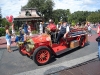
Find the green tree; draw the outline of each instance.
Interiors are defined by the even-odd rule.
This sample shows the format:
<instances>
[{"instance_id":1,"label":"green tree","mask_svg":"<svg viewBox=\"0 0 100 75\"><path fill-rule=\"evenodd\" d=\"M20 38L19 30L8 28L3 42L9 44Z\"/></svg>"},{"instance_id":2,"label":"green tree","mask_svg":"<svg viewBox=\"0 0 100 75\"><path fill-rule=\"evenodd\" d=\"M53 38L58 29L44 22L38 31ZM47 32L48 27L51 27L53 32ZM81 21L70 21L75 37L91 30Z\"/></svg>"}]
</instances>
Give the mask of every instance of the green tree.
<instances>
[{"instance_id":1,"label":"green tree","mask_svg":"<svg viewBox=\"0 0 100 75\"><path fill-rule=\"evenodd\" d=\"M10 23L5 19L7 18L2 18L2 19L1 23L4 28L5 26L6 25L10 25Z\"/></svg>"},{"instance_id":2,"label":"green tree","mask_svg":"<svg viewBox=\"0 0 100 75\"><path fill-rule=\"evenodd\" d=\"M98 12L93 12L87 17L87 21L94 23L100 22L100 13Z\"/></svg>"},{"instance_id":3,"label":"green tree","mask_svg":"<svg viewBox=\"0 0 100 75\"><path fill-rule=\"evenodd\" d=\"M70 10L68 8L67 10L61 9L56 9L58 10L54 10L53 13L53 17L52 17L57 24L59 21L68 21L68 17L70 14Z\"/></svg>"},{"instance_id":4,"label":"green tree","mask_svg":"<svg viewBox=\"0 0 100 75\"><path fill-rule=\"evenodd\" d=\"M5 18L1 18L0 27L0 36L4 36L5 34L5 28L4 30L5 25L10 25L9 21L8 23L7 20Z\"/></svg>"},{"instance_id":5,"label":"green tree","mask_svg":"<svg viewBox=\"0 0 100 75\"><path fill-rule=\"evenodd\" d=\"M86 19L91 13L87 11L77 11L73 13L69 16L68 21L69 19L69 22L73 23L71 22L75 23L80 22L81 23L86 21Z\"/></svg>"}]
</instances>

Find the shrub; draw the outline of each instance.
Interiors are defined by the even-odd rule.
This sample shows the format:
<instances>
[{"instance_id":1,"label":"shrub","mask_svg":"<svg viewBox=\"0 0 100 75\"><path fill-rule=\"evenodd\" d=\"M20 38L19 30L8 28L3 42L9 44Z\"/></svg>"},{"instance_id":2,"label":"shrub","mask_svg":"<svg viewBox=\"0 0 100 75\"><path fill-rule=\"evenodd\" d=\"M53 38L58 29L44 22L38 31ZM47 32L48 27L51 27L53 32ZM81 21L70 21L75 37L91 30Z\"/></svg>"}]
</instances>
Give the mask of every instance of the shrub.
<instances>
[{"instance_id":1,"label":"shrub","mask_svg":"<svg viewBox=\"0 0 100 75\"><path fill-rule=\"evenodd\" d=\"M38 34L38 31L34 30L33 29L32 34Z\"/></svg>"},{"instance_id":2,"label":"shrub","mask_svg":"<svg viewBox=\"0 0 100 75\"><path fill-rule=\"evenodd\" d=\"M0 36L5 36L6 32L5 34L5 29L4 28L0 28Z\"/></svg>"}]
</instances>

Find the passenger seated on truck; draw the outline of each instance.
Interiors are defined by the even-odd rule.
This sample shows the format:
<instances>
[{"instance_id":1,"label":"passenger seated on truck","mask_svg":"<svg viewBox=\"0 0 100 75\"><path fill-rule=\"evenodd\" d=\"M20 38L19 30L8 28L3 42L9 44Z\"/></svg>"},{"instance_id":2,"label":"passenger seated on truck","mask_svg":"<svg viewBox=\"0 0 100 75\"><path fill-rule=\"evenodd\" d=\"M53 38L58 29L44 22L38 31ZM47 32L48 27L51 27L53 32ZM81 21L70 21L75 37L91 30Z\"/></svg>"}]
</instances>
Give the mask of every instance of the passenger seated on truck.
<instances>
[{"instance_id":1,"label":"passenger seated on truck","mask_svg":"<svg viewBox=\"0 0 100 75\"><path fill-rule=\"evenodd\" d=\"M62 37L66 38L66 34L67 35L69 31L69 27L67 23L68 22L63 22L63 23L59 32L57 36L57 38L56 43L59 44L60 40Z\"/></svg>"}]
</instances>

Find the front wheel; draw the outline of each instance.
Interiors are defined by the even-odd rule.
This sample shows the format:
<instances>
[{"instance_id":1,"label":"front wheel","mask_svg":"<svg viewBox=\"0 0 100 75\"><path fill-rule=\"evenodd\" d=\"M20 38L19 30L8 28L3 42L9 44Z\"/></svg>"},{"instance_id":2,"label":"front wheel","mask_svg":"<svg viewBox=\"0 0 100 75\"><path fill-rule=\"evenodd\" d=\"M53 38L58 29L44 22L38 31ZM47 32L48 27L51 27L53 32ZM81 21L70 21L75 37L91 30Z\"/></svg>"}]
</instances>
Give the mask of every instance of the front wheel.
<instances>
[{"instance_id":1,"label":"front wheel","mask_svg":"<svg viewBox=\"0 0 100 75\"><path fill-rule=\"evenodd\" d=\"M50 61L51 57L51 50L48 48L43 46L38 48L34 51L33 55L33 59L34 61L37 65L44 65L48 63Z\"/></svg>"}]
</instances>

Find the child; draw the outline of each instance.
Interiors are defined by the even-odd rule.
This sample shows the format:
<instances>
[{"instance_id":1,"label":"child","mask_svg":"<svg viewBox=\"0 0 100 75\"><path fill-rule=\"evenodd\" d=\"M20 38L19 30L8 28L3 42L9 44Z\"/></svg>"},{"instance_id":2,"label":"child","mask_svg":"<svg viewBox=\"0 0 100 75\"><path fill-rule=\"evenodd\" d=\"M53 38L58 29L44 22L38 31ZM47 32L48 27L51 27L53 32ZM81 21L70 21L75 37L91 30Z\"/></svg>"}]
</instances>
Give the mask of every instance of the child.
<instances>
[{"instance_id":1,"label":"child","mask_svg":"<svg viewBox=\"0 0 100 75\"><path fill-rule=\"evenodd\" d=\"M19 36L16 36L15 41L18 46L18 42L24 42L24 32L21 26L19 29Z\"/></svg>"}]
</instances>

